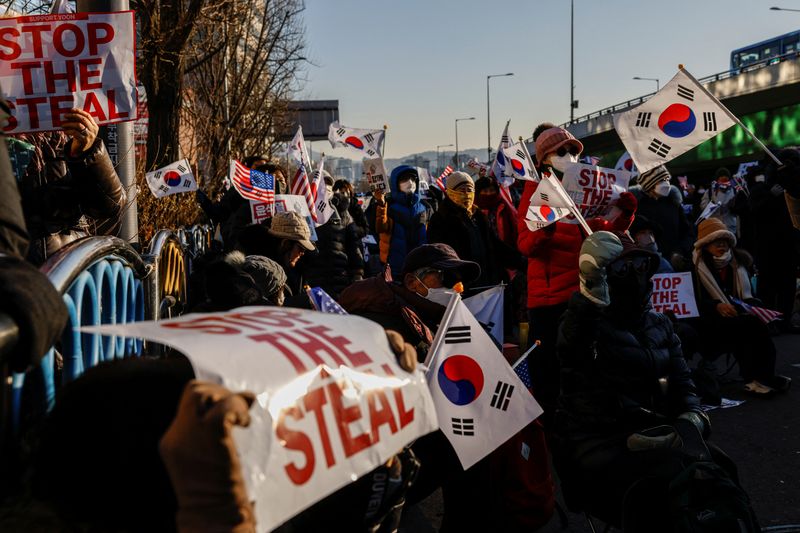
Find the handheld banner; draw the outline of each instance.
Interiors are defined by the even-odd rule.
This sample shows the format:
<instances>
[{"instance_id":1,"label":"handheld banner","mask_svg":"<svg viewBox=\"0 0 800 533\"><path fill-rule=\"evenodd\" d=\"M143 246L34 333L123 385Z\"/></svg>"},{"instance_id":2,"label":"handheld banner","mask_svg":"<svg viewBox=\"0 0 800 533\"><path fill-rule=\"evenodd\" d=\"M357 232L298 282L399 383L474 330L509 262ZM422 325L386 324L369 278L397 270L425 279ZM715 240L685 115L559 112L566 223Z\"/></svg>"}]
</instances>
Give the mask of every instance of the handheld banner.
<instances>
[{"instance_id":1,"label":"handheld banner","mask_svg":"<svg viewBox=\"0 0 800 533\"><path fill-rule=\"evenodd\" d=\"M390 192L389 178L382 157L377 157L372 159L365 159L363 162L364 173L370 188L370 192L379 191L386 193Z\"/></svg>"},{"instance_id":2,"label":"handheld banner","mask_svg":"<svg viewBox=\"0 0 800 533\"><path fill-rule=\"evenodd\" d=\"M631 175L628 171L605 168L586 164L575 163L567 166L562 182L564 189L574 202L585 219L607 216L611 206L618 200L621 193L627 190ZM565 222L578 223L571 214Z\"/></svg>"},{"instance_id":3,"label":"handheld banner","mask_svg":"<svg viewBox=\"0 0 800 533\"><path fill-rule=\"evenodd\" d=\"M695 297L691 273L687 272L671 273L655 274L652 279L653 283L653 291L651 297L651 302L655 311L660 312L673 312L677 318L684 318L699 317L699 312Z\"/></svg>"},{"instance_id":4,"label":"handheld banner","mask_svg":"<svg viewBox=\"0 0 800 533\"><path fill-rule=\"evenodd\" d=\"M362 317L274 307L247 307L222 313L194 314L168 320L86 328L82 331L144 338L172 346L184 353L191 362L198 378L218 382L234 391L249 390L258 396L251 410L251 426L234 429L234 437L250 495L254 499L259 530L270 531L309 506L387 461L407 443L438 428L435 409L422 372L407 373L398 366L382 327Z\"/></svg>"},{"instance_id":5,"label":"handheld banner","mask_svg":"<svg viewBox=\"0 0 800 533\"><path fill-rule=\"evenodd\" d=\"M311 233L310 240L314 242L318 239L315 229L316 226L311 216L305 196L299 195L288 195L280 194L275 196L275 202L262 202L250 200L251 216L253 224L259 224L278 213L292 211L296 212L304 218L309 226Z\"/></svg>"},{"instance_id":6,"label":"handheld banner","mask_svg":"<svg viewBox=\"0 0 800 533\"><path fill-rule=\"evenodd\" d=\"M12 115L3 130L7 133L16 133L55 130L62 126L65 114L72 108L79 108L91 114L100 126L137 119L137 95L135 73L135 50L134 11L111 13L84 13L29 16L0 19L0 83L11 107Z\"/></svg>"}]
</instances>

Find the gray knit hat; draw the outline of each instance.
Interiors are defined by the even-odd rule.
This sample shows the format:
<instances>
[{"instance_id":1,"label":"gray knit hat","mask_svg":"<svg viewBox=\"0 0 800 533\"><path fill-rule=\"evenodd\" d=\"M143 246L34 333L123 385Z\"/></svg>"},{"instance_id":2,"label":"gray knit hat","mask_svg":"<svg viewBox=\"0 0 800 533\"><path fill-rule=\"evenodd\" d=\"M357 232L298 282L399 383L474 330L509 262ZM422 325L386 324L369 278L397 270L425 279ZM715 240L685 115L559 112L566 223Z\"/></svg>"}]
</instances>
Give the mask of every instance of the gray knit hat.
<instances>
[{"instance_id":1,"label":"gray knit hat","mask_svg":"<svg viewBox=\"0 0 800 533\"><path fill-rule=\"evenodd\" d=\"M653 190L659 182L666 180L668 181L672 178L669 172L664 166L660 166L646 172L639 177L638 181L643 191L648 192Z\"/></svg>"},{"instance_id":2,"label":"gray knit hat","mask_svg":"<svg viewBox=\"0 0 800 533\"><path fill-rule=\"evenodd\" d=\"M309 251L316 249L310 239L311 234L306 220L298 213L291 211L286 212L277 213L273 216L269 233L276 237L296 241L304 248Z\"/></svg>"},{"instance_id":3,"label":"gray knit hat","mask_svg":"<svg viewBox=\"0 0 800 533\"><path fill-rule=\"evenodd\" d=\"M454 190L460 185L466 182L474 185L472 177L468 174L461 171L457 171L452 173L446 177L446 188L450 190Z\"/></svg>"},{"instance_id":4,"label":"gray knit hat","mask_svg":"<svg viewBox=\"0 0 800 533\"><path fill-rule=\"evenodd\" d=\"M228 254L225 258L225 262L238 267L252 278L263 295L270 297L277 293L279 289L285 286L287 281L287 276L284 270L278 263L271 259L264 256L256 255L251 255L245 256L241 251L235 251Z\"/></svg>"}]
</instances>

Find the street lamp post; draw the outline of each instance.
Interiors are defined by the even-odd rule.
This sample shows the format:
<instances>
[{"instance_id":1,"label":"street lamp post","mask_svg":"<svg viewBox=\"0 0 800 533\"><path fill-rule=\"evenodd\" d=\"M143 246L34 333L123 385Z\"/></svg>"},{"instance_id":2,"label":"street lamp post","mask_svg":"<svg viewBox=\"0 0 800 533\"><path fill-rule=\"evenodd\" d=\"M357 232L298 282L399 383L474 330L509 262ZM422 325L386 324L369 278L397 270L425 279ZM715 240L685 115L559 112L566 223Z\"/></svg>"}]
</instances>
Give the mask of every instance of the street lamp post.
<instances>
[{"instance_id":1,"label":"street lamp post","mask_svg":"<svg viewBox=\"0 0 800 533\"><path fill-rule=\"evenodd\" d=\"M437 146L436 154L437 160L436 158L437 164L437 171L440 171L442 167L440 159L439 152L440 148L445 147L451 147L455 146L451 143L452 144L438 145Z\"/></svg>"},{"instance_id":2,"label":"street lamp post","mask_svg":"<svg viewBox=\"0 0 800 533\"><path fill-rule=\"evenodd\" d=\"M648 81L655 81L657 86L657 88L656 92L660 91L660 81L658 78L654 78L642 77L637 76L632 78L633 80Z\"/></svg>"},{"instance_id":3,"label":"street lamp post","mask_svg":"<svg viewBox=\"0 0 800 533\"><path fill-rule=\"evenodd\" d=\"M459 118L455 119L455 161L456 169L460 168L459 158L458 137L458 121L466 121L475 120L475 117L470 117L468 118Z\"/></svg>"},{"instance_id":4,"label":"street lamp post","mask_svg":"<svg viewBox=\"0 0 800 533\"><path fill-rule=\"evenodd\" d=\"M491 162L492 149L491 148L491 139L490 116L490 84L489 82L491 78L500 77L504 77L513 76L515 73L505 73L507 74L487 75L487 81L486 85L487 89L487 149L488 157L487 162Z\"/></svg>"}]
</instances>

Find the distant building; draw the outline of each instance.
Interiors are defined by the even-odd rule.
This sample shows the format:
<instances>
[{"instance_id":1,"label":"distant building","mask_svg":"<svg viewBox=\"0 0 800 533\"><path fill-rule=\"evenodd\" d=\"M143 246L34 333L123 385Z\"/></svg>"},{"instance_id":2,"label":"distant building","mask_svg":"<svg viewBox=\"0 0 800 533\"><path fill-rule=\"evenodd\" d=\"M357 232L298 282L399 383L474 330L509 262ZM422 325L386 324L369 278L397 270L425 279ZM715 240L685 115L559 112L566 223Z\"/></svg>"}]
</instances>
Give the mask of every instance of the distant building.
<instances>
[{"instance_id":1,"label":"distant building","mask_svg":"<svg viewBox=\"0 0 800 533\"><path fill-rule=\"evenodd\" d=\"M430 160L419 155L416 155L403 161L402 164L422 168L429 171L431 170L431 160Z\"/></svg>"}]
</instances>

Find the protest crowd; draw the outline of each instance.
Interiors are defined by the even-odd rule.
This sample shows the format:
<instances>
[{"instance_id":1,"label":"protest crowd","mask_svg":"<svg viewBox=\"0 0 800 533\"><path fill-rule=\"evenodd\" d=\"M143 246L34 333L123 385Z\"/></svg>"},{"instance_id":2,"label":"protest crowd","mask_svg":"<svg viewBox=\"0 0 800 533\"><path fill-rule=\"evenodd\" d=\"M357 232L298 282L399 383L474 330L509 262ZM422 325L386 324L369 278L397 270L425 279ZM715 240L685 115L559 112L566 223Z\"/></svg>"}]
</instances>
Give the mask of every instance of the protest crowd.
<instances>
[{"instance_id":1,"label":"protest crowd","mask_svg":"<svg viewBox=\"0 0 800 533\"><path fill-rule=\"evenodd\" d=\"M300 128L283 157L233 153L224 191L214 196L192 184L193 195L214 235L210 250L192 260L185 316L163 322L174 338L130 328L127 336L148 338L145 355L98 364L58 390L54 407L23 443L3 448L2 493L0 527L2 531L393 532L403 528L404 514L440 490L444 505L441 531L521 532L541 529L559 513L558 494L571 510L626 531L761 531L735 464L715 442L706 406L721 403L714 362L726 357L737 365L742 390L756 402L790 392L791 379L776 373L775 334L796 333L797 222L800 218L800 151L779 150L738 174L722 167L700 184L672 177L663 155L659 160L626 131L623 116L615 126L639 170L600 166L568 130L550 123L538 124L530 141L511 142L507 126L494 160L447 168L439 177L407 164L386 171L380 155L385 130L360 130L331 123L331 147L359 151L379 163L366 196L309 158ZM99 134L97 115L76 107L51 131L9 132L0 147L0 310L19 327L19 340L1 361L14 373L29 370L60 338L68 317L64 301L38 267L69 242L118 232L128 197ZM261 363L250 367L236 359L243 343L252 343ZM268 448L269 465L259 471L246 444ZM297 373L269 389L256 388L287 368ZM28 163L11 165L8 150L24 147ZM183 346L207 344L202 358ZM329 472L313 491L308 479ZM689 138L685 150L711 137Z\"/></svg>"}]
</instances>

